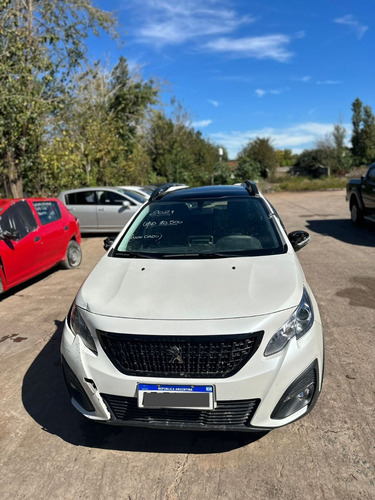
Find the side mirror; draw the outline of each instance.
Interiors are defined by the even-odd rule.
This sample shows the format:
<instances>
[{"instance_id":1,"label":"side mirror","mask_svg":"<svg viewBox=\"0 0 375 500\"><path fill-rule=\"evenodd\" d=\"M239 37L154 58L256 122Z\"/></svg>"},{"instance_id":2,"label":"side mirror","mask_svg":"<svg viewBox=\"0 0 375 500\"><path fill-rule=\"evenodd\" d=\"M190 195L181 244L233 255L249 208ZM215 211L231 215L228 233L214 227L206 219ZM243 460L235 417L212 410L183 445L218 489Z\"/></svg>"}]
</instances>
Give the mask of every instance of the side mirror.
<instances>
[{"instance_id":1,"label":"side mirror","mask_svg":"<svg viewBox=\"0 0 375 500\"><path fill-rule=\"evenodd\" d=\"M125 199L122 203L123 206L125 206L123 207L127 209L131 207L131 203L129 201L125 201Z\"/></svg>"},{"instance_id":2,"label":"side mirror","mask_svg":"<svg viewBox=\"0 0 375 500\"><path fill-rule=\"evenodd\" d=\"M12 230L7 230L0 232L0 239L3 240L7 239L12 240L17 240L19 237L19 233L14 229L10 229Z\"/></svg>"},{"instance_id":3,"label":"side mirror","mask_svg":"<svg viewBox=\"0 0 375 500\"><path fill-rule=\"evenodd\" d=\"M298 230L292 232L288 234L288 237L293 247L293 248L296 252L308 244L310 240L310 237L308 232L302 230Z\"/></svg>"},{"instance_id":4,"label":"side mirror","mask_svg":"<svg viewBox=\"0 0 375 500\"><path fill-rule=\"evenodd\" d=\"M108 237L104 240L103 244L103 248L107 251L109 250L113 243L114 243L115 239L114 237Z\"/></svg>"}]
</instances>

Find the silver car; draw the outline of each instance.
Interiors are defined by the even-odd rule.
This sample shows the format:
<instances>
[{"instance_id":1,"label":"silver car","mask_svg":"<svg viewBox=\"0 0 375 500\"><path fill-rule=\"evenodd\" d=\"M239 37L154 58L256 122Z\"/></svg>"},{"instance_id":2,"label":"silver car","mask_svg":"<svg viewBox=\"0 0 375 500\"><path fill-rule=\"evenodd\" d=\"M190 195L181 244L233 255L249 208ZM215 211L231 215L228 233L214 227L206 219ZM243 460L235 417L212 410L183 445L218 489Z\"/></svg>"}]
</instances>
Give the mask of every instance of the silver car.
<instances>
[{"instance_id":1,"label":"silver car","mask_svg":"<svg viewBox=\"0 0 375 500\"><path fill-rule=\"evenodd\" d=\"M89 187L63 191L57 196L67 207L69 211L79 219L80 227L82 233L111 232L119 232L135 213L143 204L132 197L120 192L116 188L104 187Z\"/></svg>"},{"instance_id":2,"label":"silver car","mask_svg":"<svg viewBox=\"0 0 375 500\"><path fill-rule=\"evenodd\" d=\"M150 196L148 193L138 188L125 186L116 186L115 189L132 198L141 203L143 203L147 202Z\"/></svg>"}]
</instances>

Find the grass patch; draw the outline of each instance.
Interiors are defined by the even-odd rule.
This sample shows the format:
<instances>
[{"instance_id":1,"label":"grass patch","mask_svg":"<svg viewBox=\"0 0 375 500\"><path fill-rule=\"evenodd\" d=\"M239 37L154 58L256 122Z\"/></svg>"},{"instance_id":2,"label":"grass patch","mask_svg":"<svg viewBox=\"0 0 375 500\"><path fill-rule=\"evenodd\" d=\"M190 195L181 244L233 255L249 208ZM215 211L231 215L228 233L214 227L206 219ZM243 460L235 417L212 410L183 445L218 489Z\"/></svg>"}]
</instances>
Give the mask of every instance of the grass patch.
<instances>
[{"instance_id":1,"label":"grass patch","mask_svg":"<svg viewBox=\"0 0 375 500\"><path fill-rule=\"evenodd\" d=\"M285 176L284 178L278 179L277 183L271 185L271 189L275 191L312 191L334 189L344 189L347 184L347 178L325 177L314 179L306 177L295 177Z\"/></svg>"}]
</instances>

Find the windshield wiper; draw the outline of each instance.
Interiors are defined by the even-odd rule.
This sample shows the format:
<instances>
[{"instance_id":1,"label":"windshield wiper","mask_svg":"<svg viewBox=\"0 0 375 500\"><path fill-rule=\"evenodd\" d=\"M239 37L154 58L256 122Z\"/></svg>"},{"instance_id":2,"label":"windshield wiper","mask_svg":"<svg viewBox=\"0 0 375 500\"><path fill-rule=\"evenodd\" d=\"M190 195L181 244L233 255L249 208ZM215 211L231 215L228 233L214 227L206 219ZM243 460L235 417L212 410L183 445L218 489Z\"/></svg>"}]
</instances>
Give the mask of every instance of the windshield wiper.
<instances>
[{"instance_id":1,"label":"windshield wiper","mask_svg":"<svg viewBox=\"0 0 375 500\"><path fill-rule=\"evenodd\" d=\"M136 252L128 252L117 251L114 255L115 257L132 258L146 258L144 259L151 258L156 258L157 256L157 254L148 253Z\"/></svg>"},{"instance_id":2,"label":"windshield wiper","mask_svg":"<svg viewBox=\"0 0 375 500\"><path fill-rule=\"evenodd\" d=\"M163 254L162 257L165 258L208 258L206 259L213 258L223 258L237 256L239 255L236 255L224 253L211 252L209 253L185 253L167 254Z\"/></svg>"}]
</instances>

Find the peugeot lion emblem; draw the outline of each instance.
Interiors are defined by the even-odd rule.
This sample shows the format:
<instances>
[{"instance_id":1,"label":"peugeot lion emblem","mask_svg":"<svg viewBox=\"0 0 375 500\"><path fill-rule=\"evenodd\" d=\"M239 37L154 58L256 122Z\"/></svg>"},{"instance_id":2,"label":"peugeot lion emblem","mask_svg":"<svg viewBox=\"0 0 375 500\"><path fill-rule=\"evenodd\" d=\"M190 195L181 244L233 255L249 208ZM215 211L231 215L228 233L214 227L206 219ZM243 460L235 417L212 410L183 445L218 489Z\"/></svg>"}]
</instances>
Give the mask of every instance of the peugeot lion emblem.
<instances>
[{"instance_id":1,"label":"peugeot lion emblem","mask_svg":"<svg viewBox=\"0 0 375 500\"><path fill-rule=\"evenodd\" d=\"M180 364L183 364L182 353L181 349L177 346L172 346L168 348L167 348L166 352L167 354L167 358L169 363L173 363L176 362Z\"/></svg>"}]
</instances>

